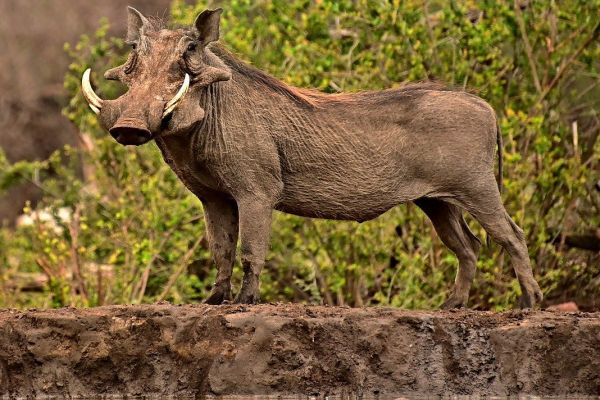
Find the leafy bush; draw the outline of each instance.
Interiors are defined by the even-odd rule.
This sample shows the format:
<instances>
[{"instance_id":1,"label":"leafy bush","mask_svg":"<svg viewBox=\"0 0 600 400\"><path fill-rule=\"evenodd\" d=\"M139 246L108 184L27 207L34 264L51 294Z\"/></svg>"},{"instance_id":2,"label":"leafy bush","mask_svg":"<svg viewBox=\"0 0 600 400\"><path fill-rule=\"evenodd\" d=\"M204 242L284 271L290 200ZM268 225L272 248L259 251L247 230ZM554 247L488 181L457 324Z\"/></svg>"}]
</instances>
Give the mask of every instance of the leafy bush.
<instances>
[{"instance_id":1,"label":"leafy bush","mask_svg":"<svg viewBox=\"0 0 600 400\"><path fill-rule=\"evenodd\" d=\"M458 87L473 89L496 108L505 140L505 207L526 233L535 273L549 301L572 297L593 306L600 294L600 259L597 253L566 247L566 234L584 233L600 226L600 196L594 185L599 179L600 156L598 106L600 91L599 0L584 2L470 1L280 0L266 1L236 0L189 5L175 0L171 11L173 23L189 25L203 8L223 4L222 41L243 58L291 84L334 92L395 87L407 81L438 79ZM68 221L57 220L60 230L41 221L13 232L3 229L0 262L7 266L0 277L4 289L0 303L13 306L52 306L150 302L164 299L175 302L190 302L206 297L215 273L207 251L201 205L177 180L151 144L138 149L119 146L102 131L79 92L79 78L88 65L98 72L122 62L125 51L121 39L108 38L106 24L92 38L84 35L75 47L67 47L73 61L64 84L73 97L64 113L79 127L84 145L81 151L70 149L44 163L10 165L0 157L0 186L33 173L49 194L38 207L55 213L66 206L73 214ZM376 220L362 224L308 219L277 213L273 225L272 245L261 283L263 300L359 305L383 304L409 308L436 308L442 302L453 281L458 262L435 235L427 218L412 204L393 209ZM477 308L503 309L515 305L519 290L507 257L497 246L483 247L470 303ZM49 278L43 294L29 296L10 284L19 273L41 271ZM102 97L115 98L123 89L96 77ZM59 158L83 163L86 181L79 179ZM470 220L472 229L482 238L485 232ZM56 174L44 178L43 172L52 169ZM235 266L238 286L241 271Z\"/></svg>"}]
</instances>

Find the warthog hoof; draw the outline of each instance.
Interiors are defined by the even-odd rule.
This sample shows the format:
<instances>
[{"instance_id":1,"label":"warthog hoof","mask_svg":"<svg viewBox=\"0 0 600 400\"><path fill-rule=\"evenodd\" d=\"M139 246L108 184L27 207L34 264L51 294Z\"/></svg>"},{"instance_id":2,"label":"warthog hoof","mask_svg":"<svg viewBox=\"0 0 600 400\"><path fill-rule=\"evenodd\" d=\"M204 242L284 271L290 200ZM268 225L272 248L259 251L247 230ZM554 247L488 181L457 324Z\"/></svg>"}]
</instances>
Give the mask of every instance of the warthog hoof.
<instances>
[{"instance_id":1,"label":"warthog hoof","mask_svg":"<svg viewBox=\"0 0 600 400\"><path fill-rule=\"evenodd\" d=\"M456 293L452 293L448 298L442 305L442 309L446 310L451 309L462 308L466 306L468 299L468 295L467 297L458 295Z\"/></svg>"},{"instance_id":2,"label":"warthog hoof","mask_svg":"<svg viewBox=\"0 0 600 400\"><path fill-rule=\"evenodd\" d=\"M260 297L258 293L258 290L252 291L245 291L243 287L242 289L235 299L233 303L242 304L258 304L260 301Z\"/></svg>"},{"instance_id":3,"label":"warthog hoof","mask_svg":"<svg viewBox=\"0 0 600 400\"><path fill-rule=\"evenodd\" d=\"M219 305L225 303L229 303L232 298L231 292L231 288L227 286L228 287L222 286L214 286L208 298L203 302L206 304L215 305Z\"/></svg>"},{"instance_id":4,"label":"warthog hoof","mask_svg":"<svg viewBox=\"0 0 600 400\"><path fill-rule=\"evenodd\" d=\"M540 304L543 299L543 294L537 282L533 281L532 283L528 285L526 284L522 286L523 293L519 301L519 305L521 309L534 308L535 306Z\"/></svg>"}]
</instances>

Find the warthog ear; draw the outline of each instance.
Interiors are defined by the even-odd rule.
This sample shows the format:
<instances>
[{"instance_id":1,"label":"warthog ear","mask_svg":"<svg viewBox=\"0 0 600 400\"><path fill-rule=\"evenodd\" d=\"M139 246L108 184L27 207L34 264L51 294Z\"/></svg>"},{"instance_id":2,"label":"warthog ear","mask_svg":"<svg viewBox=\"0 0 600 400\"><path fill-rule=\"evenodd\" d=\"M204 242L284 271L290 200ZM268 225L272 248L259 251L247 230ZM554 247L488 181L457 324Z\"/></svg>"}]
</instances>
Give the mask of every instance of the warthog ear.
<instances>
[{"instance_id":1,"label":"warthog ear","mask_svg":"<svg viewBox=\"0 0 600 400\"><path fill-rule=\"evenodd\" d=\"M219 30L220 16L223 10L220 8L213 10L205 10L200 14L197 17L194 23L194 25L198 33L200 42L205 46L210 43L219 39Z\"/></svg>"},{"instance_id":2,"label":"warthog ear","mask_svg":"<svg viewBox=\"0 0 600 400\"><path fill-rule=\"evenodd\" d=\"M135 43L139 42L140 38L144 33L144 29L149 23L148 19L139 12L139 11L132 7L128 7L128 19L126 41L128 43Z\"/></svg>"}]
</instances>

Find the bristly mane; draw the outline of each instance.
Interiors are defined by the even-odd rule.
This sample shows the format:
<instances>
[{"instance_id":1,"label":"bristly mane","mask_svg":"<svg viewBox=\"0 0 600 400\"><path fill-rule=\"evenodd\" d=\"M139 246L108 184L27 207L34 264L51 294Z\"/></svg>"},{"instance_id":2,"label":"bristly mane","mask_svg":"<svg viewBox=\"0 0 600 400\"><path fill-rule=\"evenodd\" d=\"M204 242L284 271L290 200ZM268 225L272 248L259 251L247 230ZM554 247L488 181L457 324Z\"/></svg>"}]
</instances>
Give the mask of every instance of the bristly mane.
<instances>
[{"instance_id":1,"label":"bristly mane","mask_svg":"<svg viewBox=\"0 0 600 400\"><path fill-rule=\"evenodd\" d=\"M209 49L223 61L229 68L251 80L287 97L299 105L312 108L331 102L351 102L359 99L364 101L381 102L394 100L424 91L465 91L464 88L456 87L435 80L404 83L400 87L380 90L367 90L354 92L334 93L333 94L322 92L316 89L299 88L289 85L282 81L255 67L239 58L222 44L217 42L209 45ZM164 19L150 17L151 30L156 31L166 28L167 24ZM170 29L179 30L191 37L196 37L197 31L192 27L175 25Z\"/></svg>"},{"instance_id":2,"label":"bristly mane","mask_svg":"<svg viewBox=\"0 0 600 400\"><path fill-rule=\"evenodd\" d=\"M455 89L441 82L433 81L428 81L404 84L400 87L396 88L374 91L364 91L344 93L329 94L313 89L297 88L287 84L251 65L243 61L226 48L221 43L216 43L210 46L210 50L222 60L229 68L245 77L289 98L301 106L316 107L328 102L336 102L351 101L355 99L359 99L375 101L382 101L391 100L408 95L412 92L423 91L454 91Z\"/></svg>"},{"instance_id":3,"label":"bristly mane","mask_svg":"<svg viewBox=\"0 0 600 400\"><path fill-rule=\"evenodd\" d=\"M211 46L210 49L216 55L230 68L234 71L253 81L265 86L270 89L293 100L300 105L311 106L315 105L314 97L318 96L318 92L314 90L297 88L287 84L251 65L243 61L222 45L218 43Z\"/></svg>"},{"instance_id":4,"label":"bristly mane","mask_svg":"<svg viewBox=\"0 0 600 400\"><path fill-rule=\"evenodd\" d=\"M377 102L388 101L425 91L464 91L464 88L457 88L440 81L423 81L403 84L399 87L390 89L337 93L329 94L316 89L300 88L289 85L244 61L219 42L210 45L209 49L225 63L233 71L275 92L285 96L299 105L311 108L334 102L350 102L358 100ZM165 21L159 18L151 18L151 29L157 31L165 28ZM180 26L176 26L171 29L181 30L185 34L194 38L197 34L194 28Z\"/></svg>"}]
</instances>

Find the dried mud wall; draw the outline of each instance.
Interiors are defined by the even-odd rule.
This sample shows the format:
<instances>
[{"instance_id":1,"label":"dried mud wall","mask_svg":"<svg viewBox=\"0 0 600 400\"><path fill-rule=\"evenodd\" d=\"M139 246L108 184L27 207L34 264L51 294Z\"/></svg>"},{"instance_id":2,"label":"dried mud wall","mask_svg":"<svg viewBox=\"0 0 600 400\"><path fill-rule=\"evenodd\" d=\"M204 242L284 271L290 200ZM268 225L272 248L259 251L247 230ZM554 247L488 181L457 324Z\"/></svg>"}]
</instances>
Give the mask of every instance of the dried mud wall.
<instances>
[{"instance_id":1,"label":"dried mud wall","mask_svg":"<svg viewBox=\"0 0 600 400\"><path fill-rule=\"evenodd\" d=\"M32 310L24 312L0 310L0 395L19 396L175 395L199 398L222 395L319 394L361 393L366 396L378 395L382 399L397 395L410 396L449 394L506 395L522 394L545 395L600 395L600 313L509 312L503 313L463 311L453 312L416 312L377 308L354 309L293 305L225 306L176 306L161 304L150 306L119 306L88 309Z\"/></svg>"}]
</instances>

